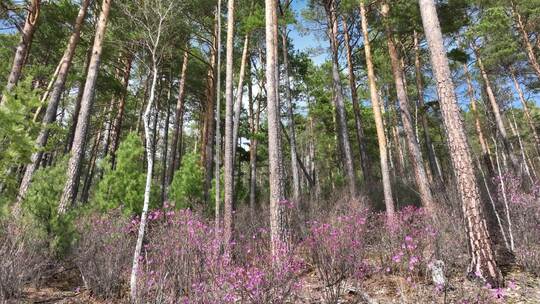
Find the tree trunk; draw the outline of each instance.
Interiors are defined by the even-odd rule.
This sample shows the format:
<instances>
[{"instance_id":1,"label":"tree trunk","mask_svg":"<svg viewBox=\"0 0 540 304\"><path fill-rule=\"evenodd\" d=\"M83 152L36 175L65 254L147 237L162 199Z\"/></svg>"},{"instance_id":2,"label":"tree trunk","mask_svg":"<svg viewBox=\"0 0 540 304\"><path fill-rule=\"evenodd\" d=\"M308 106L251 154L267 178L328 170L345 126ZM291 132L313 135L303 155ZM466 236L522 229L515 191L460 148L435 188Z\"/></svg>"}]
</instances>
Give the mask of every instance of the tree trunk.
<instances>
[{"instance_id":1,"label":"tree trunk","mask_svg":"<svg viewBox=\"0 0 540 304\"><path fill-rule=\"evenodd\" d=\"M342 93L341 80L339 72L339 60L337 34L338 34L338 18L334 1L330 1L325 3L325 8L329 24L329 31L332 53L332 70L334 102L336 113L336 123L339 141L343 157L343 162L347 179L350 197L355 197L357 194L356 179L354 166L348 134L346 111Z\"/></svg>"},{"instance_id":2,"label":"tree trunk","mask_svg":"<svg viewBox=\"0 0 540 304\"><path fill-rule=\"evenodd\" d=\"M451 74L438 18L434 0L419 0L421 14L426 37L429 47L433 71L435 75L443 120L445 127L452 165L453 167L459 194L462 202L462 207L467 227L471 256L471 262L469 268L469 273L484 280L489 283L495 288L502 284L502 275L495 261L493 246L490 239L482 207L479 188L475 177L474 168L459 107L456 99L454 85L452 81Z\"/></svg>"},{"instance_id":3,"label":"tree trunk","mask_svg":"<svg viewBox=\"0 0 540 304\"><path fill-rule=\"evenodd\" d=\"M224 244L227 253L230 248L229 246L232 239L232 211L234 192L234 169L233 146L233 98L233 80L234 30L234 0L228 0L227 21L226 63L225 97L226 99L225 124L224 153Z\"/></svg>"},{"instance_id":4,"label":"tree trunk","mask_svg":"<svg viewBox=\"0 0 540 304\"><path fill-rule=\"evenodd\" d=\"M77 125L79 113L80 113L81 103L84 92L85 81L81 81L78 89L78 93L75 102L75 104L71 119L72 121L71 125L70 125L67 137L67 142L65 148L64 153L68 153L71 149L73 145L74 136ZM92 57L92 49L94 48L90 47L87 52L85 64L85 70L84 75L87 75L89 70L91 57Z\"/></svg>"},{"instance_id":5,"label":"tree trunk","mask_svg":"<svg viewBox=\"0 0 540 304\"><path fill-rule=\"evenodd\" d=\"M80 36L80 32L90 0L84 0L82 3L76 19L73 32L69 40L67 48L60 62L57 77L51 92L45 115L43 118L40 132L36 140L36 150L31 157L31 162L26 168L19 190L15 210L18 208L27 191L34 173L39 167L43 154L43 149L47 143L50 130L49 125L55 121L60 98L62 93L72 61Z\"/></svg>"},{"instance_id":6,"label":"tree trunk","mask_svg":"<svg viewBox=\"0 0 540 304\"><path fill-rule=\"evenodd\" d=\"M355 119L356 134L359 145L360 157L364 180L371 180L371 162L368 156L366 144L366 139L361 117L361 111L357 94L356 79L354 72L354 66L352 56L352 51L350 43L349 31L346 19L344 17L343 22L344 41L346 50L348 69L348 75L351 94L351 102L352 102Z\"/></svg>"},{"instance_id":7,"label":"tree trunk","mask_svg":"<svg viewBox=\"0 0 540 304\"><path fill-rule=\"evenodd\" d=\"M65 186L61 197L58 209L58 214L64 214L75 200L79 183L81 162L83 157L86 136L88 129L88 125L91 109L93 103L95 86L99 70L100 59L102 51L103 41L112 0L103 0L102 9L98 21L91 59L81 102L81 109L79 115L78 121L74 136L74 140L69 161Z\"/></svg>"},{"instance_id":8,"label":"tree trunk","mask_svg":"<svg viewBox=\"0 0 540 304\"><path fill-rule=\"evenodd\" d=\"M525 99L523 92L520 85L517 80L515 73L515 70L512 66L509 70L509 73L512 79L515 88L521 102L526 119L534 139L536 150L539 156L540 154L540 138L537 131L530 113L527 102Z\"/></svg>"},{"instance_id":9,"label":"tree trunk","mask_svg":"<svg viewBox=\"0 0 540 304\"><path fill-rule=\"evenodd\" d=\"M381 11L384 19L387 42L391 62L393 77L395 82L397 97L399 103L402 123L409 152L412 168L414 172L415 179L422 205L433 215L435 211L435 207L426 172L424 166L424 162L418 142L415 136L410 112L408 103L408 99L403 77L403 72L401 69L401 61L393 39L392 29L388 22L389 5L383 2Z\"/></svg>"},{"instance_id":10,"label":"tree trunk","mask_svg":"<svg viewBox=\"0 0 540 304\"><path fill-rule=\"evenodd\" d=\"M173 129L173 135L171 145L171 149L169 158L169 166L167 170L167 177L166 186L170 185L174 176L174 171L178 169L180 165L181 159L181 148L177 152L177 148L181 142L181 138L183 133L184 100L184 96L186 79L188 63L188 54L189 45L186 45L186 51L184 51L178 91L178 95L176 107L175 118Z\"/></svg>"},{"instance_id":11,"label":"tree trunk","mask_svg":"<svg viewBox=\"0 0 540 304\"><path fill-rule=\"evenodd\" d=\"M260 108L260 98L257 98L257 110L254 109L255 100L253 98L252 92L251 69L250 70L248 80L248 94L249 106L250 126L251 132L249 157L250 155L250 178L249 203L252 221L255 217L256 195L256 189L257 181L256 183L257 165L257 135L259 128L259 122L261 109Z\"/></svg>"},{"instance_id":12,"label":"tree trunk","mask_svg":"<svg viewBox=\"0 0 540 304\"><path fill-rule=\"evenodd\" d=\"M216 36L214 49L215 51L215 57L213 57L212 67L214 86L210 94L213 94L215 89L216 106L215 115L215 177L215 225L216 235L220 227L220 210L221 202L220 179L220 164L221 142L221 0L218 0L216 15ZM206 169L206 180L208 183L208 189L210 188L211 180L212 156L212 149L213 145L211 143L207 143L206 150L207 158ZM208 128L212 127L212 129L207 129L209 137L207 141L211 140L210 135L213 130L213 125L210 126L214 121L213 111L211 119L208 123ZM213 104L213 97L211 103Z\"/></svg>"},{"instance_id":13,"label":"tree trunk","mask_svg":"<svg viewBox=\"0 0 540 304\"><path fill-rule=\"evenodd\" d=\"M119 102L118 111L114 121L112 145L110 153L111 157L111 166L114 170L116 162L116 152L119 146L125 110L125 106L128 92L127 89L129 84L129 80L132 66L133 54L126 54L124 58L124 64L122 84L123 84L123 90Z\"/></svg>"},{"instance_id":14,"label":"tree trunk","mask_svg":"<svg viewBox=\"0 0 540 304\"><path fill-rule=\"evenodd\" d=\"M486 91L490 104L492 112L494 116L497 129L499 135L502 141L504 149L507 155L510 159L513 169L517 171L519 167L518 161L512 150L511 146L503 120L500 108L493 91L492 86L484 66L478 50L476 46L472 45L475 55L477 59L477 64L484 82Z\"/></svg>"},{"instance_id":15,"label":"tree trunk","mask_svg":"<svg viewBox=\"0 0 540 304\"><path fill-rule=\"evenodd\" d=\"M414 40L415 58L415 69L416 83L418 95L418 105L420 108L420 117L423 131L424 141L426 148L429 163L429 167L432 173L438 181L442 181L442 175L437 165L436 156L431 137L429 133L429 128L427 110L424 99L424 86L422 77L421 64L420 51L418 39L418 34L415 30L413 40Z\"/></svg>"},{"instance_id":16,"label":"tree trunk","mask_svg":"<svg viewBox=\"0 0 540 304\"><path fill-rule=\"evenodd\" d=\"M136 300L137 290L137 277L140 259L147 219L147 215L150 201L152 178L153 166L153 158L152 158L154 143L152 143L152 136L150 126L150 117L152 108L154 101L158 74L155 54L152 54L152 80L149 99L143 116L143 120L145 139L145 144L147 164L146 180L145 185L143 208L140 220L138 234L135 251L133 258L132 269L130 279L130 296L132 301ZM159 43L159 34L157 40Z\"/></svg>"},{"instance_id":17,"label":"tree trunk","mask_svg":"<svg viewBox=\"0 0 540 304\"><path fill-rule=\"evenodd\" d=\"M16 50L8 80L5 90L8 92L12 90L17 84L21 76L23 67L29 52L30 47L36 28L40 11L41 0L32 0L28 8L28 13L21 34L21 38ZM5 98L4 98L3 96L0 100L0 105Z\"/></svg>"},{"instance_id":18,"label":"tree trunk","mask_svg":"<svg viewBox=\"0 0 540 304\"><path fill-rule=\"evenodd\" d=\"M289 238L288 224L284 202L285 198L280 130L280 119L278 85L279 74L277 53L278 45L278 41L277 4L275 0L265 0L265 27L266 49L266 91L267 95L268 135L269 172L270 194L270 225L271 251L273 256L277 257L283 245L287 246Z\"/></svg>"},{"instance_id":19,"label":"tree trunk","mask_svg":"<svg viewBox=\"0 0 540 304\"><path fill-rule=\"evenodd\" d=\"M168 142L169 127L170 117L170 100L172 88L172 76L169 79L170 82L166 100L165 103L165 107L166 115L164 129L163 139L164 145L163 143L162 161L162 165L161 196L161 202L162 206L163 206L167 197L167 192L166 194L167 186L167 172ZM169 163L169 166L172 166L172 163Z\"/></svg>"},{"instance_id":20,"label":"tree trunk","mask_svg":"<svg viewBox=\"0 0 540 304\"><path fill-rule=\"evenodd\" d=\"M103 131L104 131L101 127L96 137L90 153L90 159L88 162L88 167L85 178L83 183L83 187L80 198L81 202L87 202L88 200L90 189L94 175L96 162L99 152L99 147L102 139Z\"/></svg>"},{"instance_id":21,"label":"tree trunk","mask_svg":"<svg viewBox=\"0 0 540 304\"><path fill-rule=\"evenodd\" d=\"M493 177L494 169L490 151L489 146L486 141L483 130L481 124L480 117L478 111L474 92L474 88L472 82L470 74L468 70L467 64L463 64L464 73L466 78L469 98L475 121L475 127L479 140L482 152L483 159L489 173L489 178Z\"/></svg>"},{"instance_id":22,"label":"tree trunk","mask_svg":"<svg viewBox=\"0 0 540 304\"><path fill-rule=\"evenodd\" d=\"M379 148L381 171L384 193L384 197L387 215L390 220L392 220L394 216L394 204L392 196L392 191L388 163L388 159L385 134L384 130L383 121L376 82L374 69L371 52L366 11L363 1L360 1L360 7L362 34L364 38L364 47L369 85L370 94L376 127Z\"/></svg>"},{"instance_id":23,"label":"tree trunk","mask_svg":"<svg viewBox=\"0 0 540 304\"><path fill-rule=\"evenodd\" d=\"M248 57L249 34L246 34L244 44L241 61L238 85L236 93L236 100L234 104L233 134L232 144L233 150L233 164L236 157L236 151L238 143L238 136L239 128L240 114L242 106L243 94L243 85L245 74L245 70Z\"/></svg>"}]
</instances>

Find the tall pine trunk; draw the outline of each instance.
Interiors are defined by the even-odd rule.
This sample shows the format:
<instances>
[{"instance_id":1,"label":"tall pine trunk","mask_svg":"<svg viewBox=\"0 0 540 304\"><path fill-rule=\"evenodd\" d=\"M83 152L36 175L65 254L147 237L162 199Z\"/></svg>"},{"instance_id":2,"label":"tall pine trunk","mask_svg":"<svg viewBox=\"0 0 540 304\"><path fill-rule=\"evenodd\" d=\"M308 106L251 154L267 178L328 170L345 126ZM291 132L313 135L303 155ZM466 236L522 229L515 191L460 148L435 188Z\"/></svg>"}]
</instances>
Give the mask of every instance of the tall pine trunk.
<instances>
[{"instance_id":1,"label":"tall pine trunk","mask_svg":"<svg viewBox=\"0 0 540 304\"><path fill-rule=\"evenodd\" d=\"M244 41L244 43L241 60L240 70L237 90L236 93L236 99L234 105L233 133L232 145L233 151L233 164L236 157L236 151L238 143L238 137L240 117L240 113L242 108L243 92L243 86L245 74L246 65L248 58L249 34L246 34Z\"/></svg>"},{"instance_id":2,"label":"tall pine trunk","mask_svg":"<svg viewBox=\"0 0 540 304\"><path fill-rule=\"evenodd\" d=\"M364 41L364 48L366 60L369 88L371 100L376 127L377 136L379 148L380 162L383 187L386 212L389 219L392 220L394 216L395 209L392 196L392 192L388 162L388 156L386 140L381 109L375 77L369 38L368 25L364 1L360 1L361 24Z\"/></svg>"},{"instance_id":3,"label":"tall pine trunk","mask_svg":"<svg viewBox=\"0 0 540 304\"><path fill-rule=\"evenodd\" d=\"M269 172L270 196L270 225L271 251L273 256L277 257L282 245L287 246L289 238L288 224L286 210L283 173L282 152L280 130L280 116L279 105L278 82L279 76L277 52L278 46L277 0L265 0L265 29L266 51L266 92L267 96L268 138Z\"/></svg>"},{"instance_id":4,"label":"tall pine trunk","mask_svg":"<svg viewBox=\"0 0 540 304\"><path fill-rule=\"evenodd\" d=\"M528 60L530 64L538 78L540 81L540 64L539 64L531 42L529 37L529 33L527 31L523 22L521 14L517 10L517 8L514 1L511 0L511 12L514 17L516 26L521 37L525 48L525 52ZM540 46L540 40L537 36L537 42Z\"/></svg>"},{"instance_id":5,"label":"tall pine trunk","mask_svg":"<svg viewBox=\"0 0 540 304\"><path fill-rule=\"evenodd\" d=\"M434 202L430 188L428 178L424 167L424 163L420 148L414 132L411 114L410 113L407 94L403 76L403 72L401 68L401 61L394 41L393 32L388 19L389 5L386 3L382 3L382 14L385 19L385 29L391 64L400 110L401 118L413 171L420 198L423 206L433 215L435 208Z\"/></svg>"},{"instance_id":6,"label":"tall pine trunk","mask_svg":"<svg viewBox=\"0 0 540 304\"><path fill-rule=\"evenodd\" d=\"M75 200L79 183L81 163L83 159L86 135L88 130L88 125L92 106L95 92L95 87L98 74L104 38L109 14L111 6L112 0L103 0L101 11L96 29L96 33L93 48L92 55L82 97L80 111L77 126L75 130L73 145L71 149L71 154L68 165L67 177L63 192L60 201L58 209L59 214L65 213Z\"/></svg>"},{"instance_id":7,"label":"tall pine trunk","mask_svg":"<svg viewBox=\"0 0 540 304\"><path fill-rule=\"evenodd\" d=\"M442 35L434 0L419 0L421 14L424 30L429 47L432 66L435 75L443 120L445 127L451 160L462 205L469 241L471 257L471 262L468 270L471 275L481 278L495 287L502 285L502 275L495 261L493 246L490 240L485 217L482 208L480 193L475 175L473 163L469 146L467 142L466 134L456 96Z\"/></svg>"},{"instance_id":8,"label":"tall pine trunk","mask_svg":"<svg viewBox=\"0 0 540 304\"><path fill-rule=\"evenodd\" d=\"M360 160L362 169L363 177L366 181L371 179L371 161L368 156L364 129L361 116L361 112L356 85L356 77L354 71L354 66L352 56L352 49L350 42L349 30L346 18L343 18L343 26L344 40L346 51L348 70L348 76L351 93L351 100L353 108L355 120L355 128L360 154Z\"/></svg>"},{"instance_id":9,"label":"tall pine trunk","mask_svg":"<svg viewBox=\"0 0 540 304\"><path fill-rule=\"evenodd\" d=\"M484 65L477 48L475 45L471 45L475 54L477 60L477 64L484 82L486 92L489 102L492 114L493 114L498 133L501 140L503 144L504 150L506 154L510 159L513 169L517 171L519 167L518 161L515 155L512 150L505 125L504 124L503 117L498 103L495 96L491 83Z\"/></svg>"},{"instance_id":10,"label":"tall pine trunk","mask_svg":"<svg viewBox=\"0 0 540 304\"><path fill-rule=\"evenodd\" d=\"M169 157L169 166L167 169L167 173L166 182L167 186L171 184L174 175L174 171L178 169L180 165L181 159L181 148L177 150L182 140L183 128L184 104L184 99L186 79L188 63L188 52L189 44L187 44L183 56L182 66L180 74L180 79L179 83L177 101L175 113L175 120L173 126L173 133L171 145L171 149Z\"/></svg>"},{"instance_id":11,"label":"tall pine trunk","mask_svg":"<svg viewBox=\"0 0 540 304\"><path fill-rule=\"evenodd\" d=\"M41 0L31 0L24 26L21 33L21 38L16 50L8 80L5 90L8 92L12 90L17 84L21 76L23 67L28 56L31 42L32 42L33 36L37 28L37 24L40 11ZM4 98L3 95L0 101L0 105Z\"/></svg>"},{"instance_id":12,"label":"tall pine trunk","mask_svg":"<svg viewBox=\"0 0 540 304\"><path fill-rule=\"evenodd\" d=\"M232 237L232 217L234 182L233 134L233 84L233 80L234 30L234 0L228 0L227 21L226 59L226 69L225 92L226 103L225 106L225 126L224 149L224 236L224 244L227 252L229 247Z\"/></svg>"},{"instance_id":13,"label":"tall pine trunk","mask_svg":"<svg viewBox=\"0 0 540 304\"><path fill-rule=\"evenodd\" d=\"M338 40L337 42L338 28L338 17L334 0L329 0L325 2L325 8L329 26L328 33L330 37L332 56L332 66L333 96L336 118L336 124L339 142L341 149L347 182L350 196L354 198L357 194L356 179L354 166L348 133L346 111L343 97L339 67Z\"/></svg>"},{"instance_id":14,"label":"tall pine trunk","mask_svg":"<svg viewBox=\"0 0 540 304\"><path fill-rule=\"evenodd\" d=\"M31 163L27 166L20 186L15 211L25 196L34 173L39 167L43 154L43 149L46 145L48 140L50 130L49 125L55 121L60 100L72 61L80 36L80 31L84 21L90 0L84 0L81 4L75 23L73 32L69 40L68 45L60 62L56 80L53 85L46 111L42 121L41 129L35 144L36 150L31 157Z\"/></svg>"}]
</instances>

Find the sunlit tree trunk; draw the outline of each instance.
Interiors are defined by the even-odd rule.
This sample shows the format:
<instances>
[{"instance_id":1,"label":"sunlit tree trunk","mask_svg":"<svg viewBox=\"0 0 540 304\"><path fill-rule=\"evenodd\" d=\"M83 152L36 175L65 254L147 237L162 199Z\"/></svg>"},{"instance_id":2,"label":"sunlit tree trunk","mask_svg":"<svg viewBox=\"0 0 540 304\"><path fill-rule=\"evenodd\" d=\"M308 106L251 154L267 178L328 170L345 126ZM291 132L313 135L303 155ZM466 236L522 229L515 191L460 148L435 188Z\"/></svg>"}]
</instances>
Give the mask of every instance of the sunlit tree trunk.
<instances>
[{"instance_id":1,"label":"sunlit tree trunk","mask_svg":"<svg viewBox=\"0 0 540 304\"><path fill-rule=\"evenodd\" d=\"M63 192L60 201L58 209L59 214L65 213L74 201L76 197L80 176L80 169L84 151L86 135L88 130L88 125L95 92L95 86L98 75L104 37L112 0L103 0L102 7L97 26L93 49L81 103L81 107L77 124L75 131L73 145L71 149L71 153L68 165L67 177Z\"/></svg>"},{"instance_id":2,"label":"sunlit tree trunk","mask_svg":"<svg viewBox=\"0 0 540 304\"><path fill-rule=\"evenodd\" d=\"M181 148L178 152L177 149L182 140L183 128L184 104L184 99L186 79L188 63L188 58L189 54L188 51L189 45L186 45L186 51L184 51L182 65L178 90L178 94L176 108L174 125L173 126L173 133L171 145L171 149L169 159L169 166L167 169L167 186L171 184L174 175L174 171L178 169L180 165L181 159Z\"/></svg>"},{"instance_id":3,"label":"sunlit tree trunk","mask_svg":"<svg viewBox=\"0 0 540 304\"><path fill-rule=\"evenodd\" d=\"M361 115L361 111L357 93L356 78L354 71L354 65L352 55L352 48L350 44L349 30L346 18L343 18L343 29L348 68L348 76L351 93L351 102L352 102L355 119L356 134L359 145L360 159L364 180L371 180L371 161L368 156L366 144L366 140Z\"/></svg>"},{"instance_id":4,"label":"sunlit tree trunk","mask_svg":"<svg viewBox=\"0 0 540 304\"><path fill-rule=\"evenodd\" d=\"M476 179L470 149L467 142L466 134L456 96L442 35L434 0L419 0L421 15L426 38L428 42L433 71L435 75L443 120L445 127L451 160L461 201L466 224L470 247L471 261L469 268L469 273L486 281L496 288L502 283L502 275L495 261L494 252L487 228L486 220L483 212L479 189Z\"/></svg>"},{"instance_id":5,"label":"sunlit tree trunk","mask_svg":"<svg viewBox=\"0 0 540 304\"><path fill-rule=\"evenodd\" d=\"M416 83L418 98L418 105L420 112L420 118L423 130L424 142L428 156L429 166L433 175L440 181L442 179L442 175L438 168L436 158L436 154L433 145L431 137L429 133L429 126L428 121L427 108L425 104L424 95L424 86L422 76L421 66L420 51L418 39L418 34L415 30L413 40L414 40L415 58L415 69Z\"/></svg>"},{"instance_id":6,"label":"sunlit tree trunk","mask_svg":"<svg viewBox=\"0 0 540 304\"><path fill-rule=\"evenodd\" d=\"M393 37L393 31L387 20L385 20L385 28L394 81L396 88L398 102L399 102L401 118L413 171L420 198L423 206L431 213L433 214L435 207L434 202L430 188L428 178L424 167L424 163L420 148L414 132L411 116L408 103L408 99L403 77L403 72L401 69L401 63L397 49ZM389 5L383 2L381 11L384 18L388 19Z\"/></svg>"},{"instance_id":7,"label":"sunlit tree trunk","mask_svg":"<svg viewBox=\"0 0 540 304\"><path fill-rule=\"evenodd\" d=\"M225 100L226 98L225 125L224 150L224 244L227 251L232 238L232 232L233 226L232 217L234 182L233 134L233 104L234 100L233 89L233 80L234 30L234 0L228 0L227 21L226 61Z\"/></svg>"},{"instance_id":8,"label":"sunlit tree trunk","mask_svg":"<svg viewBox=\"0 0 540 304\"><path fill-rule=\"evenodd\" d=\"M390 179L390 174L388 164L388 159L387 148L380 103L378 93L375 77L369 38L367 15L364 2L360 0L360 9L362 33L364 40L364 46L370 94L376 127L379 149L381 171L385 204L387 215L390 220L394 218L394 204L392 196L392 191Z\"/></svg>"},{"instance_id":9,"label":"sunlit tree trunk","mask_svg":"<svg viewBox=\"0 0 540 304\"><path fill-rule=\"evenodd\" d=\"M356 177L348 133L346 112L343 97L339 67L338 43L337 39L338 31L338 18L336 10L336 5L334 0L329 0L325 2L325 8L328 21L328 34L330 39L332 52L332 69L333 95L336 118L336 124L339 141L343 158L343 163L349 191L349 194L353 197L357 196Z\"/></svg>"},{"instance_id":10,"label":"sunlit tree trunk","mask_svg":"<svg viewBox=\"0 0 540 304\"><path fill-rule=\"evenodd\" d=\"M271 251L273 255L277 257L281 246L288 243L289 236L285 202L285 196L283 174L282 153L280 131L280 117L278 87L279 72L277 59L278 39L277 6L276 0L265 0L265 28L266 50L266 92L267 96L268 138L269 172L270 196L270 223Z\"/></svg>"},{"instance_id":11,"label":"sunlit tree trunk","mask_svg":"<svg viewBox=\"0 0 540 304\"><path fill-rule=\"evenodd\" d=\"M81 4L75 23L73 32L70 38L66 49L60 62L57 76L52 89L45 114L43 118L40 132L36 140L36 152L31 155L31 162L26 168L19 190L15 210L25 196L34 173L39 167L43 154L43 149L46 145L48 140L50 130L49 125L55 121L60 100L72 61L80 36L80 31L84 21L90 0L84 0Z\"/></svg>"},{"instance_id":12,"label":"sunlit tree trunk","mask_svg":"<svg viewBox=\"0 0 540 304\"><path fill-rule=\"evenodd\" d=\"M248 58L249 34L246 34L244 41L243 51L242 53L238 84L236 95L236 99L234 105L233 133L232 148L233 146L233 163L236 156L236 151L238 143L238 135L239 129L240 115L242 107L243 93L243 86L245 74L246 65Z\"/></svg>"},{"instance_id":13,"label":"sunlit tree trunk","mask_svg":"<svg viewBox=\"0 0 540 304\"><path fill-rule=\"evenodd\" d=\"M255 217L256 197L257 175L257 134L259 130L260 108L260 98L256 98L257 102L257 107L255 110L255 101L252 93L251 66L250 67L250 71L248 75L248 94L249 106L250 128L251 132L249 153L250 159L250 170L249 203L252 221Z\"/></svg>"},{"instance_id":14,"label":"sunlit tree trunk","mask_svg":"<svg viewBox=\"0 0 540 304\"><path fill-rule=\"evenodd\" d=\"M12 90L17 84L21 76L23 67L29 52L30 45L37 27L36 28L40 11L41 0L31 0L28 9L28 11L24 26L21 33L21 38L16 50L11 69L5 89L8 92ZM4 98L3 95L0 101L0 105Z\"/></svg>"}]
</instances>

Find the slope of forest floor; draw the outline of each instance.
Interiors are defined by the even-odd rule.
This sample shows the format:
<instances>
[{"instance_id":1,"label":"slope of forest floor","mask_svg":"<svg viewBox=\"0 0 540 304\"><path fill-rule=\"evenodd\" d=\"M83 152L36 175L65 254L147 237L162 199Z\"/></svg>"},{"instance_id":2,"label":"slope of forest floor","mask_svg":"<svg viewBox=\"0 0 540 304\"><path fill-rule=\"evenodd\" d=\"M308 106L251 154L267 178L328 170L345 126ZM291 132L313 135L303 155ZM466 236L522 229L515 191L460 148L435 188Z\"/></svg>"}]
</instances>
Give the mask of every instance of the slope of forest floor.
<instances>
[{"instance_id":1,"label":"slope of forest floor","mask_svg":"<svg viewBox=\"0 0 540 304\"><path fill-rule=\"evenodd\" d=\"M506 288L494 290L481 287L477 283L470 281L462 275L457 274L452 276L449 281L450 287L447 291L436 291L433 285L429 282L417 282L413 284L406 282L406 278L400 276L383 274L376 274L366 279L362 287L354 286L346 281L343 286L344 294L340 299L339 303L349 304L356 303L378 304L387 303L434 303L483 304L494 303L529 304L540 303L540 278L534 276L519 269L515 269L506 275ZM11 303L52 303L75 304L81 303L102 304L109 304L118 303L120 300L100 300L93 297L89 291L84 288L84 284L75 267L57 269L55 273L41 283L39 287L29 287L25 289L23 298ZM303 287L294 303L311 304L323 303L324 286L314 270L302 277Z\"/></svg>"}]
</instances>

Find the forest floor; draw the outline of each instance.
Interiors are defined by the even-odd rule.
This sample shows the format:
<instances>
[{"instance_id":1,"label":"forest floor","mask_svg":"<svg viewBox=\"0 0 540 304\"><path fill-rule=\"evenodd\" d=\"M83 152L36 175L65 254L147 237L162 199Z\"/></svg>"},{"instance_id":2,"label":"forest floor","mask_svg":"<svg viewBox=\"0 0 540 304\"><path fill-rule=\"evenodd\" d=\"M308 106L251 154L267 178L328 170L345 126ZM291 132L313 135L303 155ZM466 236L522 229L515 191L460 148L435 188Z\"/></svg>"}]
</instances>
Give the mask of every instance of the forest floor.
<instances>
[{"instance_id":1,"label":"forest floor","mask_svg":"<svg viewBox=\"0 0 540 304\"><path fill-rule=\"evenodd\" d=\"M496 303L527 304L540 303L540 278L516 269L506 275L506 288L498 290L492 290L480 287L477 283L468 280L462 275L451 276L449 280L450 288L445 292L438 292L430 282L420 282L408 283L404 277L385 274L376 274L366 279L360 289L346 282L342 285L343 295L338 302L343 304L354 303L382 304L387 303L434 303L481 304ZM92 297L89 291L85 289L77 269L72 267L67 269L61 268L41 283L39 287L29 287L25 289L22 299L7 303L52 303L75 304L81 303L98 304L109 304L125 302L119 299L113 300L99 300ZM313 270L303 277L303 287L295 303L310 304L323 303L324 286Z\"/></svg>"}]
</instances>

